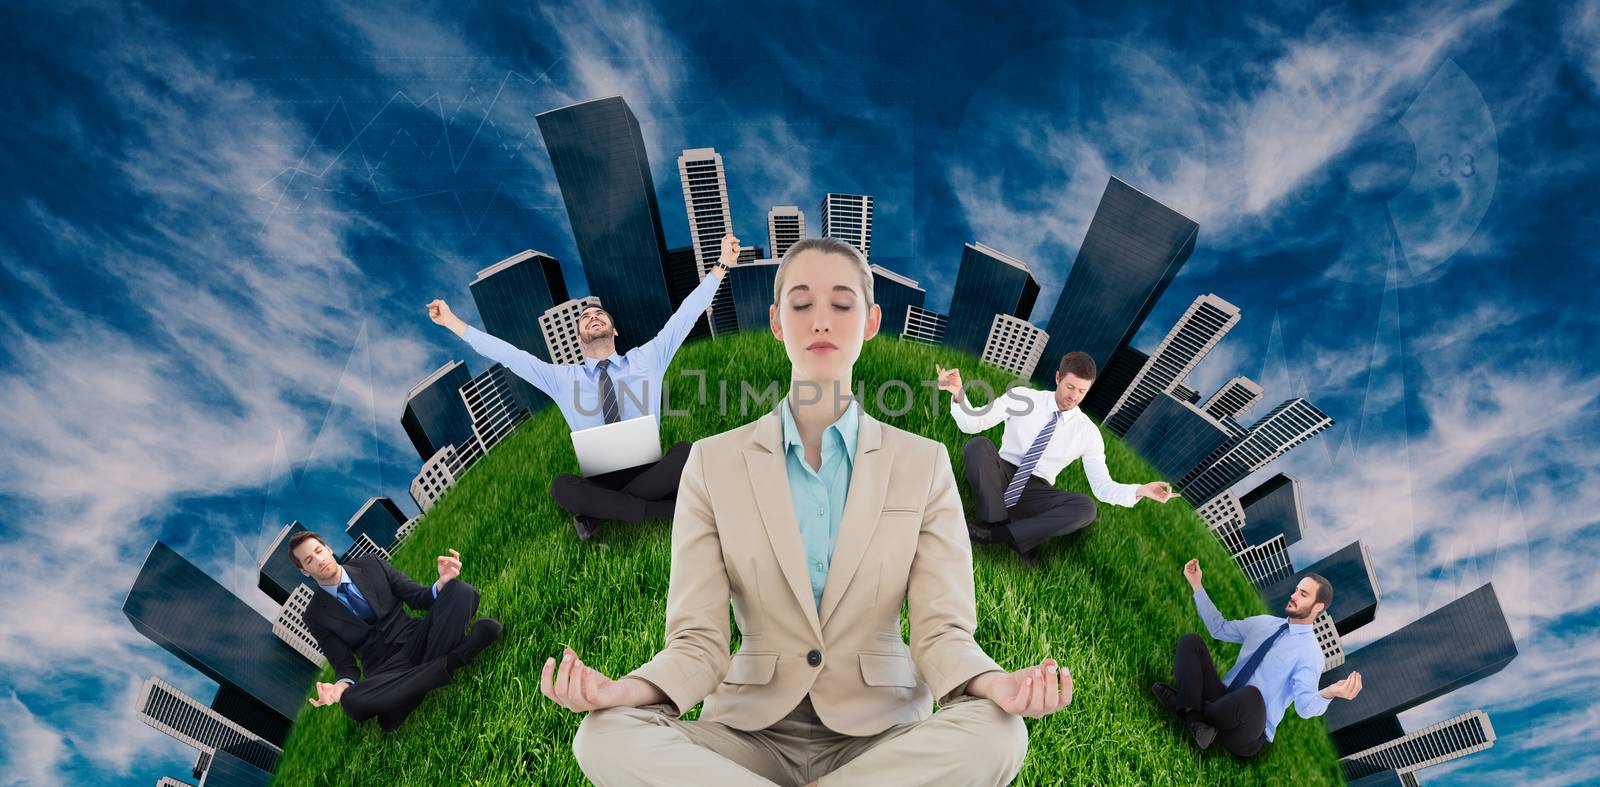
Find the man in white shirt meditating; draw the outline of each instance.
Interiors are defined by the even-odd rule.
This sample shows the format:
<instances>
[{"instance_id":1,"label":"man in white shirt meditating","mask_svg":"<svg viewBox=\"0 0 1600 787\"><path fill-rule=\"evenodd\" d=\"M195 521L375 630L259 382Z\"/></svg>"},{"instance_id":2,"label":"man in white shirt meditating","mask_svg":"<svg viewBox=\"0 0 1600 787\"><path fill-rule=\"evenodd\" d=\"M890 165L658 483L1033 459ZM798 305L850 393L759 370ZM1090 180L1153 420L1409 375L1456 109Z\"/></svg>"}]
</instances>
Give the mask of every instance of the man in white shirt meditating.
<instances>
[{"instance_id":1,"label":"man in white shirt meditating","mask_svg":"<svg viewBox=\"0 0 1600 787\"><path fill-rule=\"evenodd\" d=\"M974 520L969 520L969 536L977 543L1007 543L1028 565L1037 565L1036 548L1047 539L1079 530L1094 521L1097 507L1091 496L1055 488L1058 472L1079 457L1095 499L1130 508L1143 496L1163 503L1178 496L1167 482L1117 483L1106 468L1103 439L1097 426L1078 407L1096 377L1095 361L1083 352L1070 352L1061 359L1054 391L1015 387L981 411L970 411L963 396L960 370L937 367L939 389L952 391L951 414L963 433L978 433L1004 421L1002 444L998 449L988 437L977 437L966 442L963 451L965 473L975 500Z\"/></svg>"}]
</instances>

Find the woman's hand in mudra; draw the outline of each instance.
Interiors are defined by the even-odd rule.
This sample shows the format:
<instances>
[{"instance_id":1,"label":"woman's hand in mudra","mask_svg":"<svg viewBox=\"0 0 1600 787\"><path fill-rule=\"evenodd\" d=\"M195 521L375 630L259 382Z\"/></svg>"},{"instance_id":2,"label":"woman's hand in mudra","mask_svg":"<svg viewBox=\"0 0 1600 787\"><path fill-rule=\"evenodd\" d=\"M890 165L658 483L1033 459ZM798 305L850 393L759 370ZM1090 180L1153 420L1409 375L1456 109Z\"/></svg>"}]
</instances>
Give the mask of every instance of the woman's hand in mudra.
<instances>
[{"instance_id":1,"label":"woman's hand in mudra","mask_svg":"<svg viewBox=\"0 0 1600 787\"><path fill-rule=\"evenodd\" d=\"M1047 659L1039 664L1009 673L990 672L977 676L968 686L967 693L992 700L1003 710L1016 715L1038 718L1054 712L1071 703L1073 684L1069 669L1059 666L1055 659Z\"/></svg>"},{"instance_id":2,"label":"woman's hand in mudra","mask_svg":"<svg viewBox=\"0 0 1600 787\"><path fill-rule=\"evenodd\" d=\"M553 658L548 658L542 670L540 687L543 694L571 711L580 712L635 704L628 684L638 681L615 681L581 662L570 648L566 648L559 663Z\"/></svg>"}]
</instances>

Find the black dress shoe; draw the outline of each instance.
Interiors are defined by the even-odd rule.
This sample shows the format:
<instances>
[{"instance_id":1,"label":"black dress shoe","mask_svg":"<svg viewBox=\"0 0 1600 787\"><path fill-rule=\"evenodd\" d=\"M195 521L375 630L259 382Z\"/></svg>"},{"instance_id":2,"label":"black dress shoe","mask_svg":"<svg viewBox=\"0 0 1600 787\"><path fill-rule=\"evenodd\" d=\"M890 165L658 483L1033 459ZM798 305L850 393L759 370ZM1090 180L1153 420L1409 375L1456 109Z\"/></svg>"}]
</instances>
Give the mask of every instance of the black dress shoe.
<instances>
[{"instance_id":1,"label":"black dress shoe","mask_svg":"<svg viewBox=\"0 0 1600 787\"><path fill-rule=\"evenodd\" d=\"M377 715L380 728L383 732L388 733L394 732L405 720L409 714L405 713L390 712Z\"/></svg>"},{"instance_id":2,"label":"black dress shoe","mask_svg":"<svg viewBox=\"0 0 1600 787\"><path fill-rule=\"evenodd\" d=\"M1157 682L1152 685L1151 690L1158 702L1167 712L1178 715L1181 709L1175 689L1169 685L1161 682Z\"/></svg>"},{"instance_id":3,"label":"black dress shoe","mask_svg":"<svg viewBox=\"0 0 1600 787\"><path fill-rule=\"evenodd\" d=\"M1017 550L1018 557L1024 564L1030 568L1035 568L1039 565L1040 560L1037 554L1037 548L1024 551ZM1014 551L1016 546L1013 546Z\"/></svg>"},{"instance_id":4,"label":"black dress shoe","mask_svg":"<svg viewBox=\"0 0 1600 787\"><path fill-rule=\"evenodd\" d=\"M447 660L447 665L454 670L472 664L478 654L500 638L502 631L502 624L494 618L479 618L473 624L464 640L456 649Z\"/></svg>"},{"instance_id":5,"label":"black dress shoe","mask_svg":"<svg viewBox=\"0 0 1600 787\"><path fill-rule=\"evenodd\" d=\"M603 520L581 515L573 515L572 519L572 523L579 539L586 541L590 540L598 533Z\"/></svg>"},{"instance_id":6,"label":"black dress shoe","mask_svg":"<svg viewBox=\"0 0 1600 787\"><path fill-rule=\"evenodd\" d=\"M1199 748L1206 749L1212 744L1217 734L1216 728L1203 721L1195 720L1188 722L1188 728L1194 741Z\"/></svg>"},{"instance_id":7,"label":"black dress shoe","mask_svg":"<svg viewBox=\"0 0 1600 787\"><path fill-rule=\"evenodd\" d=\"M988 544L1003 543L1003 539L996 533L993 526L978 523L968 520L967 529L970 539L973 543Z\"/></svg>"}]
</instances>

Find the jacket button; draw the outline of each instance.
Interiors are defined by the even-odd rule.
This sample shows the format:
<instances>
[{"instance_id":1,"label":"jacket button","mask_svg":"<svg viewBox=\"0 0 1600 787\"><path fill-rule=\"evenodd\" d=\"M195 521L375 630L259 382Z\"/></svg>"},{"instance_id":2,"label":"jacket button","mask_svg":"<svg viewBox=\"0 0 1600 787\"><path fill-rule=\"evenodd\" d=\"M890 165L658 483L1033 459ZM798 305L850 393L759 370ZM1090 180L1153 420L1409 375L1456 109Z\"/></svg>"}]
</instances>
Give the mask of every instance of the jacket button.
<instances>
[{"instance_id":1,"label":"jacket button","mask_svg":"<svg viewBox=\"0 0 1600 787\"><path fill-rule=\"evenodd\" d=\"M820 666L822 660L822 656L819 651L813 649L806 654L806 660L809 666L816 667Z\"/></svg>"}]
</instances>

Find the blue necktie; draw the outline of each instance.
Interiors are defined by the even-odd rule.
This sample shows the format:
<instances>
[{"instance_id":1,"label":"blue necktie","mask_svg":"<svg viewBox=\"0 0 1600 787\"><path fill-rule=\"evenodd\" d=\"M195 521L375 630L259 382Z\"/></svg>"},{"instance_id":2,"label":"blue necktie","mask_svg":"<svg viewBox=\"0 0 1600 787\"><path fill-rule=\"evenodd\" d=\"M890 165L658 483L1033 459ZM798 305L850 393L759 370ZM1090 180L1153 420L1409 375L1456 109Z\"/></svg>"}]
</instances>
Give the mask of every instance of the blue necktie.
<instances>
[{"instance_id":1,"label":"blue necktie","mask_svg":"<svg viewBox=\"0 0 1600 787\"><path fill-rule=\"evenodd\" d=\"M1230 692L1245 685L1256 670L1270 648L1289 628L1289 624L1286 622L1265 640L1251 655L1226 688Z\"/></svg>"},{"instance_id":2,"label":"blue necktie","mask_svg":"<svg viewBox=\"0 0 1600 787\"><path fill-rule=\"evenodd\" d=\"M1004 495L1005 507L1010 508L1016 504L1033 470L1051 438L1061 411L1057 408L1033 442L1009 483Z\"/></svg>"},{"instance_id":3,"label":"blue necktie","mask_svg":"<svg viewBox=\"0 0 1600 787\"><path fill-rule=\"evenodd\" d=\"M597 363L604 421L607 424L615 423L620 420L620 410L615 391L614 384L607 370L612 363L609 359L603 359Z\"/></svg>"},{"instance_id":4,"label":"blue necktie","mask_svg":"<svg viewBox=\"0 0 1600 787\"><path fill-rule=\"evenodd\" d=\"M339 596L356 615L369 624L375 621L375 615L370 605L363 599L351 590L351 584L341 584L338 589Z\"/></svg>"}]
</instances>

